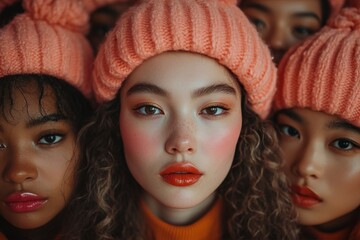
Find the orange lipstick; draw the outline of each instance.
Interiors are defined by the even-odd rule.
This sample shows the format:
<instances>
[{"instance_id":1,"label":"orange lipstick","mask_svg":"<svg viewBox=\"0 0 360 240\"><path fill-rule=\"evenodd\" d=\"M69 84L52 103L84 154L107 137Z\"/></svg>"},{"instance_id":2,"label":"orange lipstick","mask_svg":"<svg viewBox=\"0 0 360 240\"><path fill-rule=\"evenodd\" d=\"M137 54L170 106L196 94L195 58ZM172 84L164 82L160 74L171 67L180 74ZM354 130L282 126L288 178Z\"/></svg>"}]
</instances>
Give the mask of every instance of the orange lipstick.
<instances>
[{"instance_id":1,"label":"orange lipstick","mask_svg":"<svg viewBox=\"0 0 360 240\"><path fill-rule=\"evenodd\" d=\"M194 184L200 179L203 174L203 173L199 171L196 167L189 163L175 163L167 166L164 170L160 172L160 174L164 181L169 184L174 186L183 187L189 186Z\"/></svg>"}]
</instances>

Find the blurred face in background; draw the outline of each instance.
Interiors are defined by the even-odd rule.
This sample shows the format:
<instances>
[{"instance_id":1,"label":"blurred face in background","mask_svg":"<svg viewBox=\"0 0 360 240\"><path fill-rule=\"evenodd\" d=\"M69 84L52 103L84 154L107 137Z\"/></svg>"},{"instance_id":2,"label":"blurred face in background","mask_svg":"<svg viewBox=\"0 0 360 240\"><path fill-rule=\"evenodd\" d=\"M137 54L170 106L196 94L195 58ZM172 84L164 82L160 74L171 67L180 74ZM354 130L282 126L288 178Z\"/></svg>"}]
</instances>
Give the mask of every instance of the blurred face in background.
<instances>
[{"instance_id":1,"label":"blurred face in background","mask_svg":"<svg viewBox=\"0 0 360 240\"><path fill-rule=\"evenodd\" d=\"M255 26L261 37L271 50L274 61L277 65L287 50L292 46L318 31L324 24L327 18L328 12L328 3L324 0L244 0L240 2L240 7L248 18Z\"/></svg>"}]
</instances>

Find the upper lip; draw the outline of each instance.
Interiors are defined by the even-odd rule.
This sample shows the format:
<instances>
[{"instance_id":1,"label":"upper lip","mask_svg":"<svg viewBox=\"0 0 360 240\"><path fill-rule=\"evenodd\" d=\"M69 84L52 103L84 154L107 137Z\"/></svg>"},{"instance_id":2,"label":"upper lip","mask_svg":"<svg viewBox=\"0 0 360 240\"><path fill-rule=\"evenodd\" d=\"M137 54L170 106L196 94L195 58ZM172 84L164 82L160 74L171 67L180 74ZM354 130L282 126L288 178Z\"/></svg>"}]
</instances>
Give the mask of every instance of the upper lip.
<instances>
[{"instance_id":1,"label":"upper lip","mask_svg":"<svg viewBox=\"0 0 360 240\"><path fill-rule=\"evenodd\" d=\"M194 164L188 163L172 163L174 164L167 165L160 173L160 175L179 174L192 174L200 175L204 174L193 165Z\"/></svg>"},{"instance_id":2,"label":"upper lip","mask_svg":"<svg viewBox=\"0 0 360 240\"><path fill-rule=\"evenodd\" d=\"M305 197L310 197L316 199L321 200L320 196L313 191L309 188L304 186L294 185L291 188L294 193Z\"/></svg>"},{"instance_id":3,"label":"upper lip","mask_svg":"<svg viewBox=\"0 0 360 240\"><path fill-rule=\"evenodd\" d=\"M17 202L22 202L33 201L44 200L45 198L38 195L34 193L28 192L15 192L8 195L5 200L6 203Z\"/></svg>"}]
</instances>

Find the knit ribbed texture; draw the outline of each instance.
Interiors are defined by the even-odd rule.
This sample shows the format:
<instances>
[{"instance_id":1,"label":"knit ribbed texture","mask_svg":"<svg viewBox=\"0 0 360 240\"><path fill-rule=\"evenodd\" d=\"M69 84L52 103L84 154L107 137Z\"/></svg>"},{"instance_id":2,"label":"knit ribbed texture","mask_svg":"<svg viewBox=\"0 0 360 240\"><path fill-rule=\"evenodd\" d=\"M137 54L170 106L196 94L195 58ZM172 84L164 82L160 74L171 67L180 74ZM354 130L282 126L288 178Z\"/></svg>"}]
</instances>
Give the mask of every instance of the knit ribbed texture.
<instances>
[{"instance_id":1,"label":"knit ribbed texture","mask_svg":"<svg viewBox=\"0 0 360 240\"><path fill-rule=\"evenodd\" d=\"M347 8L342 10L338 16L319 32L308 39L302 44L292 49L285 55L280 64L279 69L278 90L275 96L274 105L275 110L298 107L305 108L309 108L316 111L321 111L329 114L338 116L352 123L357 126L360 126L360 10L353 8Z\"/></svg>"},{"instance_id":2,"label":"knit ribbed texture","mask_svg":"<svg viewBox=\"0 0 360 240\"><path fill-rule=\"evenodd\" d=\"M113 99L120 88L122 83L131 72L145 60L166 51L187 51L202 54L215 59L234 73L247 91L250 104L260 116L264 118L268 114L275 88L276 70L271 60L268 48L261 41L256 31L241 11L236 5L236 0L231 1L221 0L144 0L140 4L123 14L115 28L109 33L95 60L93 87L97 101L101 102Z\"/></svg>"},{"instance_id":3,"label":"knit ribbed texture","mask_svg":"<svg viewBox=\"0 0 360 240\"><path fill-rule=\"evenodd\" d=\"M148 225L148 228L151 229L151 233L152 237L147 238L149 239L164 240L220 240L222 233L222 201L218 200L210 210L203 216L195 222L189 225L183 226L178 226L169 224L163 221L153 214L144 201L141 201L141 209L144 216L145 221Z\"/></svg>"},{"instance_id":4,"label":"knit ribbed texture","mask_svg":"<svg viewBox=\"0 0 360 240\"><path fill-rule=\"evenodd\" d=\"M78 89L87 97L91 96L90 76L93 57L92 50L83 33L87 30L88 14L81 4L77 1L69 0L22 0L26 13L18 15L10 23L0 30L0 77L3 76L17 74L47 74L65 80Z\"/></svg>"},{"instance_id":5,"label":"knit ribbed texture","mask_svg":"<svg viewBox=\"0 0 360 240\"><path fill-rule=\"evenodd\" d=\"M82 0L85 6L85 8L89 11L87 12L92 12L96 10L97 9L110 4L117 3L134 2L137 0Z\"/></svg>"}]
</instances>

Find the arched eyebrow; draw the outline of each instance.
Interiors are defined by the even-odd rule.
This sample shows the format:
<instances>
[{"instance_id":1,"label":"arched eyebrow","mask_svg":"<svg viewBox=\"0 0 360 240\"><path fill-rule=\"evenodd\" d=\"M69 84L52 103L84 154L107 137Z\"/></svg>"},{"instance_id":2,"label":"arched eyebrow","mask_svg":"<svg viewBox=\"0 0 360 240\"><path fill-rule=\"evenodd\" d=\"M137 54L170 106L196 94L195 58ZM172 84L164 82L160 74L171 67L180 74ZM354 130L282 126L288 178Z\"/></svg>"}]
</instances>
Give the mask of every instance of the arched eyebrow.
<instances>
[{"instance_id":1,"label":"arched eyebrow","mask_svg":"<svg viewBox=\"0 0 360 240\"><path fill-rule=\"evenodd\" d=\"M343 120L336 120L332 121L326 126L330 129L342 129L347 130L354 131L358 134L360 134L360 128L355 126L354 125L347 122Z\"/></svg>"},{"instance_id":2,"label":"arched eyebrow","mask_svg":"<svg viewBox=\"0 0 360 240\"><path fill-rule=\"evenodd\" d=\"M271 9L266 6L259 3L245 3L244 6L244 8L251 8L256 9L265 13L271 13L272 11ZM321 23L322 22L319 16L313 12L309 11L305 11L301 12L298 12L294 14L293 13L293 17L302 18L306 18L310 17L315 19Z\"/></svg>"},{"instance_id":3,"label":"arched eyebrow","mask_svg":"<svg viewBox=\"0 0 360 240\"><path fill-rule=\"evenodd\" d=\"M227 84L214 84L209 86L208 86L197 89L191 94L193 98L211 94L214 93L224 93L234 95L236 95L236 89L231 86ZM162 96L168 96L169 94L168 92L161 88L153 84L149 83L138 83L140 84L136 84L129 89L126 94L128 96L138 93L150 93Z\"/></svg>"},{"instance_id":4,"label":"arched eyebrow","mask_svg":"<svg viewBox=\"0 0 360 240\"><path fill-rule=\"evenodd\" d=\"M266 13L270 13L271 12L271 8L270 10L267 6L257 3L246 3L245 5L244 3L244 8L253 8L261 11Z\"/></svg>"},{"instance_id":5,"label":"arched eyebrow","mask_svg":"<svg viewBox=\"0 0 360 240\"><path fill-rule=\"evenodd\" d=\"M280 110L277 114L276 112L276 119L280 114L285 115L295 121L299 123L304 123L304 119L299 115L290 109L282 109L284 110Z\"/></svg>"},{"instance_id":6,"label":"arched eyebrow","mask_svg":"<svg viewBox=\"0 0 360 240\"><path fill-rule=\"evenodd\" d=\"M129 89L126 94L128 96L138 93L151 93L162 96L167 96L168 94L166 91L159 87L153 84L147 83L140 83L136 84Z\"/></svg>"},{"instance_id":7,"label":"arched eyebrow","mask_svg":"<svg viewBox=\"0 0 360 240\"><path fill-rule=\"evenodd\" d=\"M300 18L312 18L316 19L320 24L322 21L318 15L313 12L298 12L294 14L293 13L293 17Z\"/></svg>"},{"instance_id":8,"label":"arched eyebrow","mask_svg":"<svg viewBox=\"0 0 360 240\"><path fill-rule=\"evenodd\" d=\"M51 114L45 115L35 118L30 119L26 124L26 127L29 128L36 126L41 125L48 122L55 122L63 120L67 120L68 119L65 115L57 113L53 113L55 114Z\"/></svg>"},{"instance_id":9,"label":"arched eyebrow","mask_svg":"<svg viewBox=\"0 0 360 240\"><path fill-rule=\"evenodd\" d=\"M224 93L236 96L236 90L231 86L227 84L215 84L195 90L192 94L192 96L193 98L211 94L214 93Z\"/></svg>"}]
</instances>

